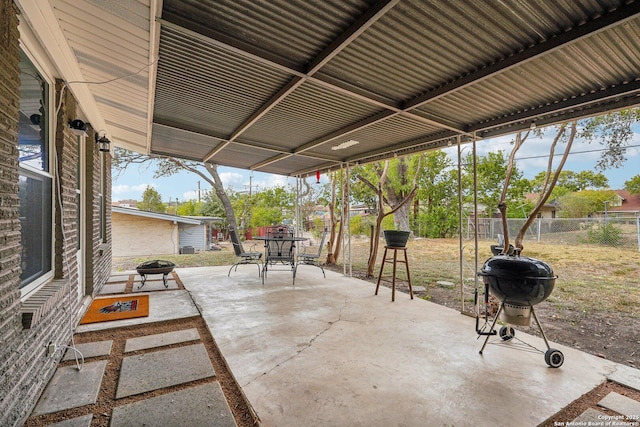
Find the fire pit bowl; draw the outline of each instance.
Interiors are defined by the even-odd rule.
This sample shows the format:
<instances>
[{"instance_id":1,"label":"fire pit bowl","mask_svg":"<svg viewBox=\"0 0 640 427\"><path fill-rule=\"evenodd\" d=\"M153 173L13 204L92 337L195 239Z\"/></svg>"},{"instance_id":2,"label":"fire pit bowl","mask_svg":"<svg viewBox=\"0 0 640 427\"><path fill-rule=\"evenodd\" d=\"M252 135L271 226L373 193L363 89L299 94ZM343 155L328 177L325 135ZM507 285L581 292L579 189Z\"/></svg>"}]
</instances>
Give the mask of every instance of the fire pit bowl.
<instances>
[{"instance_id":1,"label":"fire pit bowl","mask_svg":"<svg viewBox=\"0 0 640 427\"><path fill-rule=\"evenodd\" d=\"M163 283L165 287L168 287L167 282L167 275L172 272L175 266L173 262L162 260L154 260L140 263L136 268L137 273L141 276L141 284L139 288L143 287L146 281L146 276L150 274L163 274Z\"/></svg>"},{"instance_id":2,"label":"fire pit bowl","mask_svg":"<svg viewBox=\"0 0 640 427\"><path fill-rule=\"evenodd\" d=\"M479 275L483 277L484 283L488 285L490 293L504 303L527 305L535 305L549 297L553 290L556 278L551 267L543 261L523 256L499 255L490 258L485 262Z\"/></svg>"}]
</instances>

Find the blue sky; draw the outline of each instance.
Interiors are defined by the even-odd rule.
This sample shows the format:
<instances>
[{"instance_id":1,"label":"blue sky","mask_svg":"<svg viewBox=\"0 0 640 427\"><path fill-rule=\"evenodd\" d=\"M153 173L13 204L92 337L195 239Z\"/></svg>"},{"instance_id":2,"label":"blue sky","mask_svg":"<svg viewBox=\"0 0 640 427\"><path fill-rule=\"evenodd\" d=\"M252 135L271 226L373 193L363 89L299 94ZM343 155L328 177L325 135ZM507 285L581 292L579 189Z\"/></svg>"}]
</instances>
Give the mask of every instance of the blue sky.
<instances>
[{"instance_id":1,"label":"blue sky","mask_svg":"<svg viewBox=\"0 0 640 427\"><path fill-rule=\"evenodd\" d=\"M130 199L140 200L147 186L152 186L160 193L164 202L175 202L176 198L181 202L198 198L198 180L201 191L210 190L210 186L199 177L186 171L166 178L153 179L153 169L140 168L136 166L131 166L118 177L114 177L112 191L112 201ZM294 178L220 166L218 170L225 187L231 186L235 191L248 191L250 176L254 191L266 188L290 184L295 187ZM552 137L549 131L549 136L525 141L517 156L517 168L523 172L526 178L532 178L541 171L546 169L548 152ZM623 189L625 181L640 173L640 131L636 131L627 153L627 160L622 168L603 171L609 180L610 189ZM584 170L594 170L602 147L596 143L590 145L576 140L573 145L570 156L564 169L576 172ZM478 155L483 155L490 151L504 150L508 154L511 150L510 142L514 136L509 136L477 142ZM456 146L444 150L455 160L456 158ZM469 153L470 148L465 148L463 154ZM559 161L557 156L554 165ZM315 181L315 177L309 179Z\"/></svg>"},{"instance_id":2,"label":"blue sky","mask_svg":"<svg viewBox=\"0 0 640 427\"><path fill-rule=\"evenodd\" d=\"M148 185L154 188L161 194L163 202L175 202L176 198L181 202L198 199L198 182L200 182L201 196L206 191L211 190L211 186L197 175L187 172L183 172L164 178L153 178L153 169L135 166L129 166L126 171L118 177L114 176L112 190L112 201L130 199L141 200L143 193ZM218 166L218 173L226 188L230 186L236 191L248 191L251 174L251 183L254 192L269 187L285 186L289 184L295 186L295 179L284 176L247 171L247 170Z\"/></svg>"}]
</instances>

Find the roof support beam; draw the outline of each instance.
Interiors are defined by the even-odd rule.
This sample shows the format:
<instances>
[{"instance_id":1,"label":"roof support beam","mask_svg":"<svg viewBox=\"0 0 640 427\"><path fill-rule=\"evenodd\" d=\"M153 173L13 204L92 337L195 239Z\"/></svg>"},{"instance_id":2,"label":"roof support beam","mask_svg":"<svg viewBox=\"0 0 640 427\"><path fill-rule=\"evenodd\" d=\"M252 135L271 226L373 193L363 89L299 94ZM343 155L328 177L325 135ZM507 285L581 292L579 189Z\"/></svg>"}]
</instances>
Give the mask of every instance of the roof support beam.
<instances>
[{"instance_id":1,"label":"roof support beam","mask_svg":"<svg viewBox=\"0 0 640 427\"><path fill-rule=\"evenodd\" d=\"M382 17L397 4L401 0L379 0L373 5L361 16L344 32L337 38L315 58L311 61L306 73L309 77L318 71L327 63L337 55Z\"/></svg>"},{"instance_id":2,"label":"roof support beam","mask_svg":"<svg viewBox=\"0 0 640 427\"><path fill-rule=\"evenodd\" d=\"M585 37L591 36L610 27L621 23L632 18L640 13L640 2L636 1L621 7L610 13L588 22L573 29L536 45L526 50L514 54L502 60L456 80L408 101L403 107L405 111L413 109L462 89L470 85L494 76L522 64L578 41Z\"/></svg>"},{"instance_id":3,"label":"roof support beam","mask_svg":"<svg viewBox=\"0 0 640 427\"><path fill-rule=\"evenodd\" d=\"M372 151L365 156L360 156L357 158L350 158L344 159L344 161L356 163L372 161L374 157L388 158L396 154L402 154L402 155L425 150L427 145L433 145L433 148L437 148L445 145L444 141L459 135L455 132L449 131L444 131L436 135L403 142L376 150ZM443 141L443 144L434 144L438 141Z\"/></svg>"},{"instance_id":4,"label":"roof support beam","mask_svg":"<svg viewBox=\"0 0 640 427\"><path fill-rule=\"evenodd\" d=\"M613 87L605 90L589 93L583 96L574 98L548 105L478 124L469 128L468 132L480 132L483 137L494 136L505 133L503 128L512 124L524 123L523 128L528 127L533 121L539 125L557 123L557 114L569 110L576 111L562 116L562 121L567 121L575 118L591 116L613 110L637 105L640 94L640 79L626 84ZM553 119L544 119L547 114L553 114ZM492 133L491 128L497 129Z\"/></svg>"}]
</instances>

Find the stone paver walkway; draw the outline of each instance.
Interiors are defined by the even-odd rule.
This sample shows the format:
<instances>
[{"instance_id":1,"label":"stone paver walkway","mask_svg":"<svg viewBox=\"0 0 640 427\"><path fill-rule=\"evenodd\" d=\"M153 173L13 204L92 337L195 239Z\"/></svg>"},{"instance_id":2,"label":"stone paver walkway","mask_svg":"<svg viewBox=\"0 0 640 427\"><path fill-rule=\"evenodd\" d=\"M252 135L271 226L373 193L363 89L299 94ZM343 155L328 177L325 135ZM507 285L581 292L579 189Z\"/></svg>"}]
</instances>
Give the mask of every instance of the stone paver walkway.
<instances>
[{"instance_id":1,"label":"stone paver walkway","mask_svg":"<svg viewBox=\"0 0 640 427\"><path fill-rule=\"evenodd\" d=\"M113 427L146 426L211 426L232 427L237 425L214 367L211 344L213 340L202 318L194 315L194 311L172 297L177 291L188 295L175 272L169 281L175 289L170 292L153 292L169 298L155 298L150 310L174 313L172 318L180 323L167 323L164 315L156 322L141 318L139 323L104 322L101 330L82 330L75 335L75 349L84 356L85 363L78 371L74 349L66 349L59 366L25 425L47 425L61 427L89 427L92 422ZM109 281L105 287L125 286L131 290L134 274L121 274ZM164 289L161 280L157 282L147 281L148 290L154 289L157 283Z\"/></svg>"}]
</instances>

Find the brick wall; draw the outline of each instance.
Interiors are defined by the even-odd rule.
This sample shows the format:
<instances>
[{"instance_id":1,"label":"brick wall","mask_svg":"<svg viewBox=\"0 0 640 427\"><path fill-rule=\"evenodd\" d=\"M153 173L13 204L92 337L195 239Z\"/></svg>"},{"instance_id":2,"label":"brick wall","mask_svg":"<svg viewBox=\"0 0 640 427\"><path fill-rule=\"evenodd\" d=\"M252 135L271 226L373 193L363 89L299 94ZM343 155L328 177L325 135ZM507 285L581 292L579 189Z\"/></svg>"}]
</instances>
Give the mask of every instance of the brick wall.
<instances>
[{"instance_id":1,"label":"brick wall","mask_svg":"<svg viewBox=\"0 0 640 427\"><path fill-rule=\"evenodd\" d=\"M55 85L56 105L60 105L57 121L55 140L56 150L58 160L56 172L59 180L59 189L61 198L56 199L55 229L54 274L55 278L64 278L75 284L78 280L76 253L80 230L78 229L77 214L79 207L76 201L77 175L77 167L79 160L77 137L70 130L67 125L68 121L75 119L76 113L75 101L68 90L63 89L63 82L58 80ZM62 95L63 103L59 102Z\"/></svg>"},{"instance_id":2,"label":"brick wall","mask_svg":"<svg viewBox=\"0 0 640 427\"><path fill-rule=\"evenodd\" d=\"M78 159L77 139L66 125L69 118L76 118L78 110L75 100L68 91L61 92L62 82L56 82L56 100L62 93L63 102L57 118L56 148L60 161L56 172L60 177L62 209L56 204L55 229L56 242L53 268L56 279L42 287L57 288L56 298L49 300L38 321L29 328L23 328L22 314L35 298L20 301L20 258L21 254L18 187L18 126L20 90L18 11L11 0L0 0L0 344L0 426L20 426L32 410L62 356L61 350L52 355L47 355L46 345L50 342L63 345L69 343L73 328L77 325L83 301L78 297L81 284L78 277L75 251L79 232L76 216L76 171ZM107 210L106 239L100 239L99 220L100 163L105 162L106 170L104 206L110 206L110 156L96 151L91 133L86 142L86 173L87 215L82 221L87 230L86 255L85 260L87 293L93 296L108 278L111 267L110 209ZM67 243L62 243L63 235Z\"/></svg>"},{"instance_id":3,"label":"brick wall","mask_svg":"<svg viewBox=\"0 0 640 427\"><path fill-rule=\"evenodd\" d=\"M15 412L8 409L8 401L13 400L11 394L17 378L15 367L19 357L15 345L21 343L22 331L19 309L20 305L19 279L20 269L20 235L18 185L18 155L17 146L18 134L19 90L20 78L17 10L11 0L0 0L0 335L2 343L0 347L0 425L11 425L10 420L16 420Z\"/></svg>"}]
</instances>

